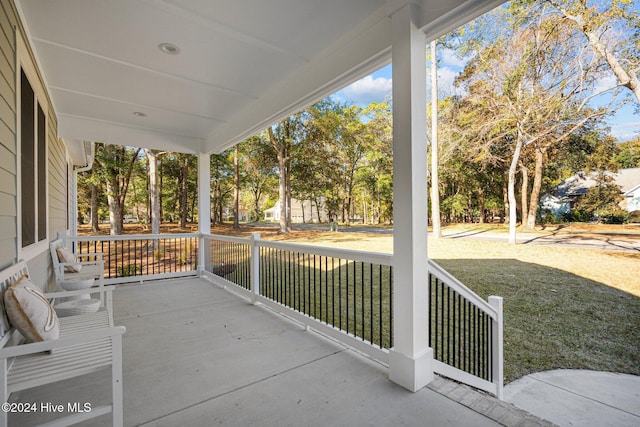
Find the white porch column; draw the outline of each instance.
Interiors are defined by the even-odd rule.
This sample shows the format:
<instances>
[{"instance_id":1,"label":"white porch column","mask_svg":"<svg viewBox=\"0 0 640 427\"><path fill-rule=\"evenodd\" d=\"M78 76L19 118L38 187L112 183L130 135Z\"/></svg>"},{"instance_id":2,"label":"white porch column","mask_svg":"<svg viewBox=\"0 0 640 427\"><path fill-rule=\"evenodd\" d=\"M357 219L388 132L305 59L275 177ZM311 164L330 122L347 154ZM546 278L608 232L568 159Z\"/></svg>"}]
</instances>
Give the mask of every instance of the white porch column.
<instances>
[{"instance_id":1,"label":"white porch column","mask_svg":"<svg viewBox=\"0 0 640 427\"><path fill-rule=\"evenodd\" d=\"M390 351L389 360L390 380L412 391L418 391L433 379L433 351L428 346L429 325L428 320L427 220L426 92L426 36L419 28L419 7L409 2L392 14L393 140L393 204L394 230L393 281L394 285L393 306L394 321L393 326L394 346Z\"/></svg>"},{"instance_id":2,"label":"white porch column","mask_svg":"<svg viewBox=\"0 0 640 427\"><path fill-rule=\"evenodd\" d=\"M211 233L211 214L210 191L210 154L200 153L198 156L198 232L202 235ZM206 240L200 237L199 264L198 269L201 271L205 270L209 271L211 261L210 252L210 248Z\"/></svg>"}]
</instances>

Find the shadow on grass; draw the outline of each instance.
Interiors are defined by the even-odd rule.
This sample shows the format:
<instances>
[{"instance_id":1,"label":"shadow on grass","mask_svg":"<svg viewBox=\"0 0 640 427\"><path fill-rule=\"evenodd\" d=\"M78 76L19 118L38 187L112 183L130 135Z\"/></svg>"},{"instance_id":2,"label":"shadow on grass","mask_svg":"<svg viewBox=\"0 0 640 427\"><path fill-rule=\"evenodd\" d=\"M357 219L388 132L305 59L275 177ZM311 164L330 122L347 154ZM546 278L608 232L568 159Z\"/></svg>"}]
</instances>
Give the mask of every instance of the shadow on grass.
<instances>
[{"instance_id":1,"label":"shadow on grass","mask_svg":"<svg viewBox=\"0 0 640 427\"><path fill-rule=\"evenodd\" d=\"M443 259L435 261L485 299L492 294L504 297L505 382L510 382L530 373L554 369L587 369L640 375L640 298L597 282L561 270L524 262L513 259Z\"/></svg>"}]
</instances>

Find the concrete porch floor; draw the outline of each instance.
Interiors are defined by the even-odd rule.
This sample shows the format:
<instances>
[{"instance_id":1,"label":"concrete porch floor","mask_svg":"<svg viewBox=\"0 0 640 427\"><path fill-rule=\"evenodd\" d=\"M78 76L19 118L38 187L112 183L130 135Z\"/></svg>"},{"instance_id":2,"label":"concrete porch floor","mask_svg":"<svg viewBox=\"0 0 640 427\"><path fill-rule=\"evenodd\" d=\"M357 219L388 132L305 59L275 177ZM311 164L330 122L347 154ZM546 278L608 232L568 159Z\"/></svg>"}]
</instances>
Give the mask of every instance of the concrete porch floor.
<instances>
[{"instance_id":1,"label":"concrete porch floor","mask_svg":"<svg viewBox=\"0 0 640 427\"><path fill-rule=\"evenodd\" d=\"M440 377L418 393L411 393L389 381L385 367L340 344L307 330L302 326L260 306L255 307L236 295L201 279L189 278L118 287L114 295L115 323L128 327L123 341L124 375L124 425L183 426L338 426L385 425L428 426L529 426L550 424L507 403ZM110 402L110 370L12 394L10 402L91 403L93 407ZM53 419L52 414L10 414L11 426L27 426ZM111 416L104 416L85 423L91 426L111 424Z\"/></svg>"}]
</instances>

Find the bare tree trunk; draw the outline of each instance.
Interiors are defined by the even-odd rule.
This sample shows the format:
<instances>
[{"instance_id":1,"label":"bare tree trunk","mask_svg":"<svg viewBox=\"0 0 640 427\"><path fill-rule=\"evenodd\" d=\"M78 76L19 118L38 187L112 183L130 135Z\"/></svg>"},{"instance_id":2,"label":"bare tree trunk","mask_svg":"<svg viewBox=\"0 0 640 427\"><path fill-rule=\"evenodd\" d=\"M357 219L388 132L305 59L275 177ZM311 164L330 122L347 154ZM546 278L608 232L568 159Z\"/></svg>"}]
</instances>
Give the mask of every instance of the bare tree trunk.
<instances>
[{"instance_id":1,"label":"bare tree trunk","mask_svg":"<svg viewBox=\"0 0 640 427\"><path fill-rule=\"evenodd\" d=\"M181 179L180 186L180 227L185 229L187 221L188 201L188 187L189 165L189 155L184 155L182 170L180 178Z\"/></svg>"},{"instance_id":2,"label":"bare tree trunk","mask_svg":"<svg viewBox=\"0 0 640 427\"><path fill-rule=\"evenodd\" d=\"M251 219L254 221L258 221L262 218L259 217L260 207L260 201L261 193L257 191L254 191L253 196L254 202L254 206L253 210L256 217Z\"/></svg>"},{"instance_id":3,"label":"bare tree trunk","mask_svg":"<svg viewBox=\"0 0 640 427\"><path fill-rule=\"evenodd\" d=\"M502 223L510 223L510 210L508 194L508 187L504 185L504 182L503 184L503 206L504 204Z\"/></svg>"},{"instance_id":4,"label":"bare tree trunk","mask_svg":"<svg viewBox=\"0 0 640 427\"><path fill-rule=\"evenodd\" d=\"M91 220L90 218L92 232L97 233L99 230L98 204L98 188L96 184L91 184L91 214L90 212Z\"/></svg>"},{"instance_id":5,"label":"bare tree trunk","mask_svg":"<svg viewBox=\"0 0 640 427\"><path fill-rule=\"evenodd\" d=\"M279 182L279 188L280 210L280 215L279 222L280 228L278 232L281 233L289 233L290 231L288 226L287 215L287 208L286 185L286 179L284 170L284 164L278 158L280 167Z\"/></svg>"},{"instance_id":6,"label":"bare tree trunk","mask_svg":"<svg viewBox=\"0 0 640 427\"><path fill-rule=\"evenodd\" d=\"M546 148L538 148L535 152L535 162L534 179L530 199L529 214L527 220L527 227L530 229L534 229L535 227L542 183L543 165Z\"/></svg>"},{"instance_id":7,"label":"bare tree trunk","mask_svg":"<svg viewBox=\"0 0 640 427\"><path fill-rule=\"evenodd\" d=\"M290 169L290 164L288 160L285 167L286 173L286 183L285 181L286 189L286 202L287 200L286 209L287 215L286 219L287 225L287 229L290 230L292 223L292 196L291 192Z\"/></svg>"},{"instance_id":8,"label":"bare tree trunk","mask_svg":"<svg viewBox=\"0 0 640 427\"><path fill-rule=\"evenodd\" d=\"M508 174L508 189L509 211L509 244L516 244L516 223L517 221L516 210L515 181L517 168L523 143L523 140L519 130L516 140L516 144L513 155Z\"/></svg>"},{"instance_id":9,"label":"bare tree trunk","mask_svg":"<svg viewBox=\"0 0 640 427\"><path fill-rule=\"evenodd\" d=\"M272 146L276 152L278 162L279 174L279 190L280 212L279 227L278 234L285 234L290 232L288 217L289 210L287 204L288 204L287 165L288 159L286 149L277 139L274 134L272 128L268 128L268 132Z\"/></svg>"},{"instance_id":10,"label":"bare tree trunk","mask_svg":"<svg viewBox=\"0 0 640 427\"><path fill-rule=\"evenodd\" d=\"M148 167L149 189L150 200L151 234L160 234L160 207L158 179L158 168L157 155L152 150L146 149L144 150L148 161Z\"/></svg>"},{"instance_id":11,"label":"bare tree trunk","mask_svg":"<svg viewBox=\"0 0 640 427\"><path fill-rule=\"evenodd\" d=\"M438 157L438 96L437 73L436 40L430 43L431 51L431 95L432 109L431 113L432 117L431 122L431 209L433 237L437 239L442 237L440 218L439 184Z\"/></svg>"},{"instance_id":12,"label":"bare tree trunk","mask_svg":"<svg viewBox=\"0 0 640 427\"><path fill-rule=\"evenodd\" d=\"M479 223L484 225L485 221L485 213L484 215L485 207L485 203L486 203L485 199L484 190L480 190L478 194L478 201L480 214L479 217Z\"/></svg>"},{"instance_id":13,"label":"bare tree trunk","mask_svg":"<svg viewBox=\"0 0 640 427\"><path fill-rule=\"evenodd\" d=\"M521 222L523 225L526 223L528 216L528 202L527 197L528 199L528 169L525 164L521 164L521 173L522 177L521 190Z\"/></svg>"},{"instance_id":14,"label":"bare tree trunk","mask_svg":"<svg viewBox=\"0 0 640 427\"><path fill-rule=\"evenodd\" d=\"M157 167L159 180L158 195L158 204L159 208L157 218L158 218L158 222L159 224L164 215L163 208L162 191L161 193L160 189L163 188L163 184L164 174L160 173L160 166L158 163ZM158 182L157 178L155 182ZM159 158L158 161L160 162Z\"/></svg>"},{"instance_id":15,"label":"bare tree trunk","mask_svg":"<svg viewBox=\"0 0 640 427\"><path fill-rule=\"evenodd\" d=\"M363 189L362 191L362 200L363 218L363 225L366 224L367 224L367 204L365 198L365 193Z\"/></svg>"},{"instance_id":16,"label":"bare tree trunk","mask_svg":"<svg viewBox=\"0 0 640 427\"><path fill-rule=\"evenodd\" d=\"M212 212L213 210L212 218L212 222L215 226L215 223L222 224L222 219L220 214L219 216L219 206L221 197L220 186L219 182L216 179L213 189L213 197Z\"/></svg>"},{"instance_id":17,"label":"bare tree trunk","mask_svg":"<svg viewBox=\"0 0 640 427\"><path fill-rule=\"evenodd\" d=\"M237 144L234 148L234 202L233 225L233 229L239 229L239 200L240 182L239 173L238 150Z\"/></svg>"},{"instance_id":18,"label":"bare tree trunk","mask_svg":"<svg viewBox=\"0 0 640 427\"><path fill-rule=\"evenodd\" d=\"M110 235L121 235L123 231L122 220L122 212L121 207L119 202L118 191L116 187L117 182L115 186L111 181L112 180L107 180L106 184L107 190L107 198L109 209L110 231Z\"/></svg>"},{"instance_id":19,"label":"bare tree trunk","mask_svg":"<svg viewBox=\"0 0 640 427\"><path fill-rule=\"evenodd\" d=\"M151 223L151 200L150 193L151 195L149 179L149 175L147 172L146 181L147 196L146 205L146 210L147 214L146 223L149 224ZM145 230L147 230L147 228L145 225ZM147 166L148 168L148 163Z\"/></svg>"},{"instance_id":20,"label":"bare tree trunk","mask_svg":"<svg viewBox=\"0 0 640 427\"><path fill-rule=\"evenodd\" d=\"M135 181L136 181L134 177L132 181L132 186L135 203L134 210L135 208L135 217L139 219L140 218L139 205L137 197L137 189Z\"/></svg>"}]
</instances>

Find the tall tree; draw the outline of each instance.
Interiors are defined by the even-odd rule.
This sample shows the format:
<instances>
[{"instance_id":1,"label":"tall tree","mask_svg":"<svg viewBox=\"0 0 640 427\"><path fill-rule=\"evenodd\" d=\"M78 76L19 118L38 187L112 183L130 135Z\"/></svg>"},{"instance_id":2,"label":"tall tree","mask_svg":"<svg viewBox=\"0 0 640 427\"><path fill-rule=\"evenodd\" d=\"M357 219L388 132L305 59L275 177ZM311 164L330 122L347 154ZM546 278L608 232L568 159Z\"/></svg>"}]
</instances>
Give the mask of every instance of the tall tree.
<instances>
[{"instance_id":1,"label":"tall tree","mask_svg":"<svg viewBox=\"0 0 640 427\"><path fill-rule=\"evenodd\" d=\"M104 144L97 144L95 162L99 169L98 172L105 183L106 187L109 210L110 230L110 235L118 235L123 233L122 219L124 214L125 202L132 172L139 153L140 149Z\"/></svg>"},{"instance_id":2,"label":"tall tree","mask_svg":"<svg viewBox=\"0 0 640 427\"><path fill-rule=\"evenodd\" d=\"M292 147L299 142L301 127L301 114L298 113L268 128L269 141L278 161L279 187L280 217L279 229L278 233L285 234L290 232L291 220L291 175L290 171Z\"/></svg>"},{"instance_id":3,"label":"tall tree","mask_svg":"<svg viewBox=\"0 0 640 427\"><path fill-rule=\"evenodd\" d=\"M239 212L240 190L240 176L239 163L238 144L234 148L234 159L233 157L234 165L234 196L233 219L233 229L239 229Z\"/></svg>"},{"instance_id":4,"label":"tall tree","mask_svg":"<svg viewBox=\"0 0 640 427\"><path fill-rule=\"evenodd\" d=\"M486 44L468 65L461 79L469 92L468 99L475 107L477 119L471 124L481 145L493 145L500 141L506 140L511 148L507 182L509 208L510 242L515 243L517 201L515 195L516 173L521 161L521 156L530 152L535 163L533 184L529 200L528 218L523 218L523 224L534 227L542 179L543 164L549 147L566 142L571 134L601 117L608 111L604 108L596 110L589 108L595 76L593 72L595 64L592 56L582 54L573 41L564 36L563 25L542 14L535 20L529 20L523 25L516 20L512 30ZM484 122L478 114L494 118L489 122Z\"/></svg>"},{"instance_id":5,"label":"tall tree","mask_svg":"<svg viewBox=\"0 0 640 427\"><path fill-rule=\"evenodd\" d=\"M160 189L158 167L158 156L160 155L153 150L144 148L144 150L148 164L148 171L147 169L149 186L150 213L151 233L154 234L160 234Z\"/></svg>"},{"instance_id":6,"label":"tall tree","mask_svg":"<svg viewBox=\"0 0 640 427\"><path fill-rule=\"evenodd\" d=\"M371 206L369 210L372 224L392 223L393 212L392 193L392 176L393 172L392 157L392 119L390 103L385 101L380 103L372 103L362 112L366 126L367 149L364 158L363 165L358 172L360 184L367 194Z\"/></svg>"},{"instance_id":7,"label":"tall tree","mask_svg":"<svg viewBox=\"0 0 640 427\"><path fill-rule=\"evenodd\" d=\"M239 144L239 153L241 160L242 186L245 191L249 193L251 202L250 218L255 221L262 219L261 203L264 196L272 192L275 187L274 179L276 175L277 161L271 145L268 141L267 133L263 132L251 137Z\"/></svg>"},{"instance_id":8,"label":"tall tree","mask_svg":"<svg viewBox=\"0 0 640 427\"><path fill-rule=\"evenodd\" d=\"M212 207L212 224L222 224L224 221L224 210L233 191L233 177L234 171L231 152L227 151L220 154L215 154L210 156L211 175Z\"/></svg>"},{"instance_id":9,"label":"tall tree","mask_svg":"<svg viewBox=\"0 0 640 427\"><path fill-rule=\"evenodd\" d=\"M340 192L342 195L342 221L347 223L353 215L353 209L354 193L357 183L357 173L362 164L362 160L366 149L365 126L361 119L361 111L360 107L354 106L349 107L337 105L335 111L339 125L336 130L337 132L332 143L332 150L337 160L337 169L332 172L334 176L340 176L341 185Z\"/></svg>"},{"instance_id":10,"label":"tall tree","mask_svg":"<svg viewBox=\"0 0 640 427\"><path fill-rule=\"evenodd\" d=\"M437 41L433 40L430 44L431 58L431 154L431 211L433 236L437 239L442 237L440 222L440 204L438 164L439 160L438 149L438 95L437 56L436 47Z\"/></svg>"},{"instance_id":11,"label":"tall tree","mask_svg":"<svg viewBox=\"0 0 640 427\"><path fill-rule=\"evenodd\" d=\"M588 189L586 195L577 203L577 208L588 216L594 216L598 222L605 221L611 216L619 216L621 219L625 212L621 210L618 204L622 201L621 191L621 187L615 184L613 173L618 171L618 165L615 159L619 151L616 141L610 137L606 137L599 141L594 151L588 158L586 170L595 174L596 185Z\"/></svg>"},{"instance_id":12,"label":"tall tree","mask_svg":"<svg viewBox=\"0 0 640 427\"><path fill-rule=\"evenodd\" d=\"M193 181L193 177L189 177L195 169L193 164L196 159L195 156L187 154L181 154L178 156L181 161L180 176L179 180L180 202L180 227L185 229L188 217L190 204L189 199L191 187L194 187L189 183ZM192 194L193 198L195 198L197 194Z\"/></svg>"},{"instance_id":13,"label":"tall tree","mask_svg":"<svg viewBox=\"0 0 640 427\"><path fill-rule=\"evenodd\" d=\"M95 233L99 232L99 211L104 198L104 191L101 182L99 171L100 166L95 163L93 168L78 175L78 224L83 223L83 213L89 212L89 223L91 227L91 231ZM86 202L88 200L88 207Z\"/></svg>"}]
</instances>

